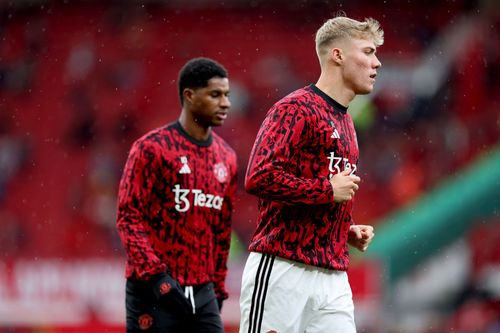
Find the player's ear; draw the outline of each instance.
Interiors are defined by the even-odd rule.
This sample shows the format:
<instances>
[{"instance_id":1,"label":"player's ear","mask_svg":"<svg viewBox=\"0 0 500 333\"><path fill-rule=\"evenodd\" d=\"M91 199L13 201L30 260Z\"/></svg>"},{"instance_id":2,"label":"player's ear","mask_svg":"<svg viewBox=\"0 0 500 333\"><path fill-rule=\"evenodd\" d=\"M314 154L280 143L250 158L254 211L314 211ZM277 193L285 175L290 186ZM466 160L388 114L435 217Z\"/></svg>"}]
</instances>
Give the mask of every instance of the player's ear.
<instances>
[{"instance_id":1,"label":"player's ear","mask_svg":"<svg viewBox=\"0 0 500 333\"><path fill-rule=\"evenodd\" d=\"M194 90L190 88L185 88L183 91L183 95L184 103L186 103L186 102L191 104L193 100L194 92Z\"/></svg>"},{"instance_id":2,"label":"player's ear","mask_svg":"<svg viewBox=\"0 0 500 333\"><path fill-rule=\"evenodd\" d=\"M343 53L341 48L332 48L330 51L330 56L333 61L337 64L342 64L344 57Z\"/></svg>"}]
</instances>

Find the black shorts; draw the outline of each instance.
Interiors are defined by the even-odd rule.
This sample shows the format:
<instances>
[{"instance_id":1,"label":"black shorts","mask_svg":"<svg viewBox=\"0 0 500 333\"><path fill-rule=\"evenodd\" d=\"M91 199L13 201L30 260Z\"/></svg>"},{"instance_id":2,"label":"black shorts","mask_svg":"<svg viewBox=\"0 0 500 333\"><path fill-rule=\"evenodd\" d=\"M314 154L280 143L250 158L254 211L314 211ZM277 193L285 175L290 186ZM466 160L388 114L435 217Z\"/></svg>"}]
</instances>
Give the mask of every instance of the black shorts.
<instances>
[{"instance_id":1,"label":"black shorts","mask_svg":"<svg viewBox=\"0 0 500 333\"><path fill-rule=\"evenodd\" d=\"M155 297L151 283L132 279L128 279L126 285L126 322L127 332L191 333L223 333L224 330L212 282L197 286L193 286L194 291L195 309L195 314L191 313L187 314L160 306Z\"/></svg>"}]
</instances>

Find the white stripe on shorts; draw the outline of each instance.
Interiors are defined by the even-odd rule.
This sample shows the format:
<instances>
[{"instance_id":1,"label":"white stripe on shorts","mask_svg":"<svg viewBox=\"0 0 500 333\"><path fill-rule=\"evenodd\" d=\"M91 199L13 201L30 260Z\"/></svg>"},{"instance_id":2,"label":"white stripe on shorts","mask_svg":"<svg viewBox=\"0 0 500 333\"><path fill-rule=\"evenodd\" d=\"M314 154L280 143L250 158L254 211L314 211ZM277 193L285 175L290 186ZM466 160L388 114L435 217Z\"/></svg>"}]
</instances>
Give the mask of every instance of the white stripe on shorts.
<instances>
[{"instance_id":1,"label":"white stripe on shorts","mask_svg":"<svg viewBox=\"0 0 500 333\"><path fill-rule=\"evenodd\" d=\"M269 279L275 257L267 254L263 254L260 261L255 279L255 286L253 291L251 307L250 312L248 333L260 333L260 329L262 324L262 320L264 309L264 304L267 292L269 281Z\"/></svg>"}]
</instances>

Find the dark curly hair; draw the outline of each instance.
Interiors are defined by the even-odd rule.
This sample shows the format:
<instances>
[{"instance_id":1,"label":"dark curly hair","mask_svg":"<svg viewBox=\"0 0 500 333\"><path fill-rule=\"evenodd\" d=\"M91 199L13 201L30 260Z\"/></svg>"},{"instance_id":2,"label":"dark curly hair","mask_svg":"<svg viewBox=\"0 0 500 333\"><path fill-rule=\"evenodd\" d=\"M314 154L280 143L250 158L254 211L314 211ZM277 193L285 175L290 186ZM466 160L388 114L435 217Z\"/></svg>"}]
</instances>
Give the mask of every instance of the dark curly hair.
<instances>
[{"instance_id":1,"label":"dark curly hair","mask_svg":"<svg viewBox=\"0 0 500 333\"><path fill-rule=\"evenodd\" d=\"M200 57L189 60L180 70L178 80L178 86L181 105L183 105L183 92L185 88L200 88L208 86L208 81L214 77L227 78L228 76L227 70L220 64L212 59Z\"/></svg>"}]
</instances>

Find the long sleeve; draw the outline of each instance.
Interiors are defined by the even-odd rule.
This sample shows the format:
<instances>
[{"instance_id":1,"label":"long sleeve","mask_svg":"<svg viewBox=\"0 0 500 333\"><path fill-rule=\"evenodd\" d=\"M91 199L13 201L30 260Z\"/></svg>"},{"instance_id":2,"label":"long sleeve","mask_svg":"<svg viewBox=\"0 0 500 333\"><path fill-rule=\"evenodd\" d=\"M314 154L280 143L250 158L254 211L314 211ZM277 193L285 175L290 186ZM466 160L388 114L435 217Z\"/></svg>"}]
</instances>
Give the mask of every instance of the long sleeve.
<instances>
[{"instance_id":1,"label":"long sleeve","mask_svg":"<svg viewBox=\"0 0 500 333\"><path fill-rule=\"evenodd\" d=\"M150 235L147 224L151 203L152 190L157 178L158 166L158 157L153 146L144 141L133 145L126 163L120 184L118 202L117 229L125 249L128 261L135 270L134 275L140 279L147 279L152 275L165 271L166 267L157 256L151 244Z\"/></svg>"},{"instance_id":2,"label":"long sleeve","mask_svg":"<svg viewBox=\"0 0 500 333\"><path fill-rule=\"evenodd\" d=\"M221 218L219 224L214 227L215 243L215 263L214 284L217 297L221 299L228 299L228 294L225 288L225 280L227 273L227 262L229 253L231 238L231 223L233 208L234 208L235 194L237 187L237 180L236 171L234 173L224 199L224 203L221 214Z\"/></svg>"},{"instance_id":3,"label":"long sleeve","mask_svg":"<svg viewBox=\"0 0 500 333\"><path fill-rule=\"evenodd\" d=\"M275 200L290 203L317 204L325 204L333 202L333 190L328 178L311 178L299 177L292 171L298 169L299 161L294 156L301 147L307 140L307 136L310 131L306 126L311 126L308 117L298 105L292 104L276 104L269 112L260 129L251 154L245 181L245 189L250 193L266 199Z\"/></svg>"}]
</instances>

